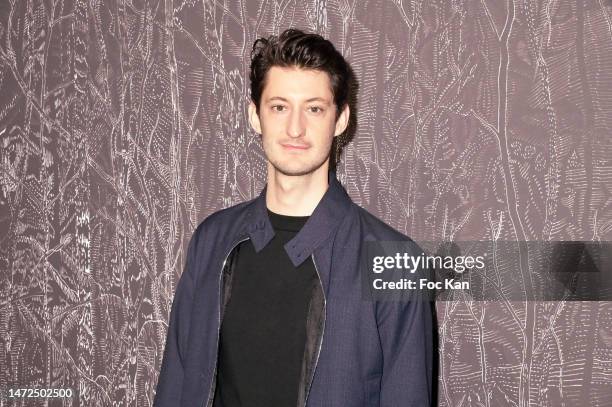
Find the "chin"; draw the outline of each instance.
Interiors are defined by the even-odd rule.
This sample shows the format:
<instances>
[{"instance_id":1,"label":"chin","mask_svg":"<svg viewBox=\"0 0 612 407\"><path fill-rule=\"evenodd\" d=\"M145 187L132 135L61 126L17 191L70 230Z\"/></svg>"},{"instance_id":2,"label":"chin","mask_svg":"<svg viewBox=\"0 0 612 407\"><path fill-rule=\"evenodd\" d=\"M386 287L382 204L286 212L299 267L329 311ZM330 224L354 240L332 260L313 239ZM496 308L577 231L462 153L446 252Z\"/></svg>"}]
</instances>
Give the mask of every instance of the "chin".
<instances>
[{"instance_id":1,"label":"chin","mask_svg":"<svg viewBox=\"0 0 612 407\"><path fill-rule=\"evenodd\" d=\"M323 162L319 164L314 164L292 165L285 163L279 165L276 163L272 163L272 164L276 171L284 175L289 176L302 176L310 174L314 172L322 166L325 163Z\"/></svg>"},{"instance_id":2,"label":"chin","mask_svg":"<svg viewBox=\"0 0 612 407\"><path fill-rule=\"evenodd\" d=\"M297 168L275 167L277 171L287 176L303 176L311 173L315 171L317 169L315 168Z\"/></svg>"}]
</instances>

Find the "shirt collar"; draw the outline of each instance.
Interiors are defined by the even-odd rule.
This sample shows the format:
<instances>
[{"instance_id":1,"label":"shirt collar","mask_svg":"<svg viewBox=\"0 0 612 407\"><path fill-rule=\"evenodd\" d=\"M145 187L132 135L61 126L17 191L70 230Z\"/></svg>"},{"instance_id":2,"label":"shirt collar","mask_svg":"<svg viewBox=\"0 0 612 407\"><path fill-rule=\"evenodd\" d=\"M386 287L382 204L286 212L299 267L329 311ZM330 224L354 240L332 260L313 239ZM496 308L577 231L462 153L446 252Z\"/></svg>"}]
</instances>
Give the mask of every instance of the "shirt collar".
<instances>
[{"instance_id":1,"label":"shirt collar","mask_svg":"<svg viewBox=\"0 0 612 407\"><path fill-rule=\"evenodd\" d=\"M283 246L294 266L298 266L313 253L316 248L327 239L340 223L350 207L352 201L344 188L337 179L335 171L329 171L328 180L328 188L306 223L296 235ZM270 241L274 237L275 233L267 213L266 200L267 183L254 202L248 217L247 232L251 239L256 252L261 251Z\"/></svg>"}]
</instances>

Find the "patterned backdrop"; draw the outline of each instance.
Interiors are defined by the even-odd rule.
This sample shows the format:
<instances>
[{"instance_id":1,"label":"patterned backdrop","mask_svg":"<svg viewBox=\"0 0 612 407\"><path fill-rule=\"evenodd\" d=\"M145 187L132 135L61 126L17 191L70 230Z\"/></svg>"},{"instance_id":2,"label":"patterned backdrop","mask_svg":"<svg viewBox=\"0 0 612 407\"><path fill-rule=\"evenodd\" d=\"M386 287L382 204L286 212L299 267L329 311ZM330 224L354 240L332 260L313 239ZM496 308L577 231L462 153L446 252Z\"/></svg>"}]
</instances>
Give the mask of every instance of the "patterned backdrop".
<instances>
[{"instance_id":1,"label":"patterned backdrop","mask_svg":"<svg viewBox=\"0 0 612 407\"><path fill-rule=\"evenodd\" d=\"M256 196L265 183L265 162L259 140L247 122L249 55L254 39L294 26L329 37L352 65L359 82L356 125L345 141L336 172L355 202L417 240L612 240L612 1L608 0L350 0L0 0L0 387L72 387L79 396L48 405L101 406L151 406L154 395L173 294L184 263L187 241L195 226L210 213ZM439 343L438 406L612 406L612 302L493 302L438 302ZM17 405L47 405L42 399Z\"/></svg>"}]
</instances>

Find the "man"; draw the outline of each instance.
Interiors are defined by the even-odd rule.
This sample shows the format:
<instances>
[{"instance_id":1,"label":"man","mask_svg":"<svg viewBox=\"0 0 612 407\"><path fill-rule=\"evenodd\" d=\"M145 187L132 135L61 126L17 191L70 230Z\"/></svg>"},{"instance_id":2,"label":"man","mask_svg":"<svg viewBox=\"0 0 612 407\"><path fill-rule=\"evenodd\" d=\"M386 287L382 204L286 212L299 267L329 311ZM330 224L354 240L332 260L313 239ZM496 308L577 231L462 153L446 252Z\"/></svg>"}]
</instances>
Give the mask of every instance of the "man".
<instances>
[{"instance_id":1,"label":"man","mask_svg":"<svg viewBox=\"0 0 612 407\"><path fill-rule=\"evenodd\" d=\"M332 141L346 130L350 113L348 103L350 68L330 42L319 36L290 29L279 35L254 42L251 67L251 102L248 109L250 126L260 135L267 162L267 183L257 198L214 213L200 224L190 242L186 267L176 288L154 406L272 407L277 406L428 406L431 400L432 326L429 304L422 301L368 301L363 298L359 262L365 241L406 241L410 240L352 202L329 166Z\"/></svg>"}]
</instances>

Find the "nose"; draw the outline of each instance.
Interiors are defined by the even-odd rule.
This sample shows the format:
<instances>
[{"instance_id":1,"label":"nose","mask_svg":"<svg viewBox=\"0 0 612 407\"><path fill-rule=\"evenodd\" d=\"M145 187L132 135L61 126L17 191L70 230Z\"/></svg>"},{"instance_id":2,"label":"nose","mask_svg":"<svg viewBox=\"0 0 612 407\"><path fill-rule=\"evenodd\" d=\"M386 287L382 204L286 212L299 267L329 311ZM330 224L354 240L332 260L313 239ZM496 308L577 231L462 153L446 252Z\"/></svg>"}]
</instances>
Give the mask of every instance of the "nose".
<instances>
[{"instance_id":1,"label":"nose","mask_svg":"<svg viewBox=\"0 0 612 407\"><path fill-rule=\"evenodd\" d=\"M287 132L289 136L293 138L297 138L304 135L305 127L305 122L303 113L300 109L296 109L291 112L287 126Z\"/></svg>"}]
</instances>

